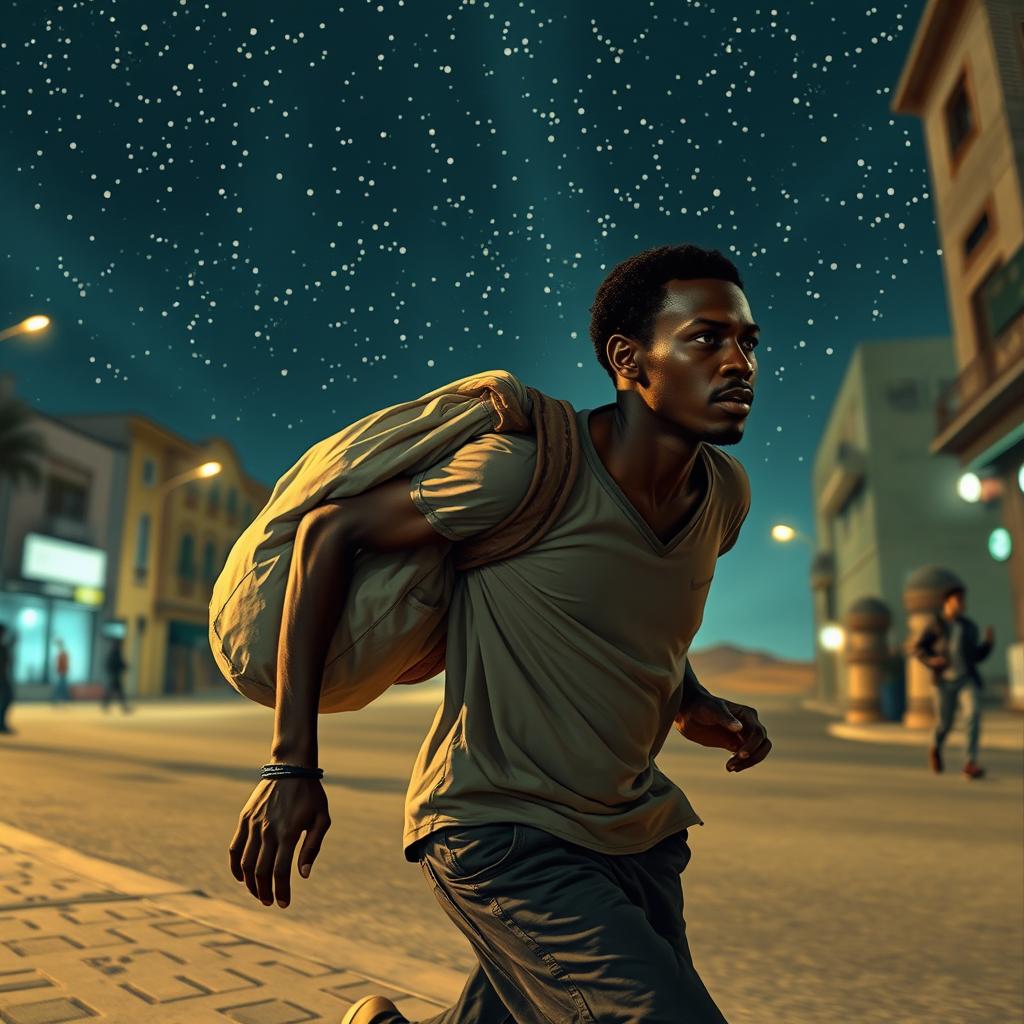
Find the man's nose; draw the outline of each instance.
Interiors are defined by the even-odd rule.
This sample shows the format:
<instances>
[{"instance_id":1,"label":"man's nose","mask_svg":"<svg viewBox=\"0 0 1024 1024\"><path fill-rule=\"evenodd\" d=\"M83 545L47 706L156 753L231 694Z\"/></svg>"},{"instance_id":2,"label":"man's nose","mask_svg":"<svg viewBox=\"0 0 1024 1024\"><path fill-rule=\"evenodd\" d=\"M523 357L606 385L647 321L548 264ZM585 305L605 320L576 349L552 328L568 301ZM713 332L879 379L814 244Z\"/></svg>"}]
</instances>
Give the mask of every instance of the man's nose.
<instances>
[{"instance_id":1,"label":"man's nose","mask_svg":"<svg viewBox=\"0 0 1024 1024\"><path fill-rule=\"evenodd\" d=\"M756 363L752 352L746 352L739 340L733 340L723 348L723 355L720 370L723 376L738 376L744 379L750 378L755 371Z\"/></svg>"}]
</instances>

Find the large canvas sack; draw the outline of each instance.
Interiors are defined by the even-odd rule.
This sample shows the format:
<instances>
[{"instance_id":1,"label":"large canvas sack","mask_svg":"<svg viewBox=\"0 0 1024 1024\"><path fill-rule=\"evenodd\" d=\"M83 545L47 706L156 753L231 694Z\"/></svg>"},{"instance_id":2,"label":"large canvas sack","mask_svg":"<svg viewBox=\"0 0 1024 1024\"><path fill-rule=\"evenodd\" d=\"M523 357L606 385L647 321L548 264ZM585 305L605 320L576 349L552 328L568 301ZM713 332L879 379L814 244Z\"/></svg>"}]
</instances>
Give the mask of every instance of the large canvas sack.
<instances>
[{"instance_id":1,"label":"large canvas sack","mask_svg":"<svg viewBox=\"0 0 1024 1024\"><path fill-rule=\"evenodd\" d=\"M275 705L277 649L294 539L301 519L311 509L329 500L357 495L398 475L411 476L433 465L475 437L488 432L531 432L537 437L537 461L531 484L519 505L503 523L461 544L392 552L359 551L354 558L348 592L326 658L319 705L321 713L363 708L393 684L418 682L443 671L447 612L456 573L515 554L536 542L557 517L569 495L578 468L579 450L573 407L527 387L508 371L496 370L458 380L414 400L375 412L312 446L277 482L268 503L235 542L212 591L209 632L212 653L227 681L242 694L270 708Z\"/></svg>"}]
</instances>

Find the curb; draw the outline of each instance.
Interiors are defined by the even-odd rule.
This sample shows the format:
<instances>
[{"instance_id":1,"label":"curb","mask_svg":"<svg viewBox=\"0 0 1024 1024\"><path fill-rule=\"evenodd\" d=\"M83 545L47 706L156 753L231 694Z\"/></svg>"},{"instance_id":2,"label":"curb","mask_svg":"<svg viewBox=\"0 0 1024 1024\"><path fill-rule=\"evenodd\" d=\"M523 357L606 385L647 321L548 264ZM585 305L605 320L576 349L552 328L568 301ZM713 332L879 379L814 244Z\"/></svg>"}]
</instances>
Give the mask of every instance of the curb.
<instances>
[{"instance_id":1,"label":"curb","mask_svg":"<svg viewBox=\"0 0 1024 1024\"><path fill-rule=\"evenodd\" d=\"M452 1003L466 982L463 973L396 954L390 950L266 916L80 852L0 822L0 998L0 1020L8 1024L44 1024L91 1019L130 1024L208 1024L338 1024L351 1004L371 993L390 997L409 1020L435 1015Z\"/></svg>"},{"instance_id":2,"label":"curb","mask_svg":"<svg viewBox=\"0 0 1024 1024\"><path fill-rule=\"evenodd\" d=\"M829 735L842 739L870 743L925 747L930 746L932 734L931 729L909 729L898 723L885 724L858 725L841 722L832 722L825 726ZM1015 734L1005 730L986 733L983 717L981 735L981 750L1024 751L1024 726L1018 728ZM946 743L963 744L964 734L962 729L954 729L949 736Z\"/></svg>"}]
</instances>

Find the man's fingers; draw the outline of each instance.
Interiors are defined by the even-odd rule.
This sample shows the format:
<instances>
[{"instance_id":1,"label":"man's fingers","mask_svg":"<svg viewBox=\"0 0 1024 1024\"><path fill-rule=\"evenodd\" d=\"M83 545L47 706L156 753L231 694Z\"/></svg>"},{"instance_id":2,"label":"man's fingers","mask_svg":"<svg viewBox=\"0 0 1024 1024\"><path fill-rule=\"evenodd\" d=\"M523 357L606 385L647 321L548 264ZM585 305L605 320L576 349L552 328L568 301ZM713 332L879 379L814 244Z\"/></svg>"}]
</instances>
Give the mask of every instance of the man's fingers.
<instances>
[{"instance_id":1,"label":"man's fingers","mask_svg":"<svg viewBox=\"0 0 1024 1024\"><path fill-rule=\"evenodd\" d=\"M739 712L744 722L745 734L741 746L736 750L737 755L745 760L751 756L755 750L759 748L766 738L766 730L757 717L757 713L754 709L744 708Z\"/></svg>"},{"instance_id":2,"label":"man's fingers","mask_svg":"<svg viewBox=\"0 0 1024 1024\"><path fill-rule=\"evenodd\" d=\"M696 705L691 713L696 721L709 725L722 725L731 731L738 732L742 730L743 724L730 710L725 701L718 699L712 699L703 701Z\"/></svg>"},{"instance_id":3,"label":"man's fingers","mask_svg":"<svg viewBox=\"0 0 1024 1024\"><path fill-rule=\"evenodd\" d=\"M244 881L241 862L243 852L248 836L248 821L244 816L240 816L239 824L229 846L229 862L232 875L240 882Z\"/></svg>"},{"instance_id":4,"label":"man's fingers","mask_svg":"<svg viewBox=\"0 0 1024 1024\"><path fill-rule=\"evenodd\" d=\"M278 904L283 908L288 906L290 902L290 877L297 838L293 836L283 839L278 847L273 870L274 892Z\"/></svg>"},{"instance_id":5,"label":"man's fingers","mask_svg":"<svg viewBox=\"0 0 1024 1024\"><path fill-rule=\"evenodd\" d=\"M314 823L306 832L299 854L299 872L304 877L308 877L314 861L319 853L324 837L331 824L330 819L325 815L317 817Z\"/></svg>"},{"instance_id":6,"label":"man's fingers","mask_svg":"<svg viewBox=\"0 0 1024 1024\"><path fill-rule=\"evenodd\" d=\"M259 829L250 827L248 837L243 850L241 861L241 868L244 881L250 893L255 897L259 899L255 876L256 866L261 846L261 838Z\"/></svg>"},{"instance_id":7,"label":"man's fingers","mask_svg":"<svg viewBox=\"0 0 1024 1024\"><path fill-rule=\"evenodd\" d=\"M279 846L277 838L271 830L266 829L261 836L261 848L256 862L255 877L257 896L263 904L269 906L273 904L273 882L275 861Z\"/></svg>"},{"instance_id":8,"label":"man's fingers","mask_svg":"<svg viewBox=\"0 0 1024 1024\"><path fill-rule=\"evenodd\" d=\"M728 760L726 767L728 771L737 772L745 770L761 762L766 757L772 748L772 743L766 736L760 745L745 758L740 758L738 754Z\"/></svg>"}]
</instances>

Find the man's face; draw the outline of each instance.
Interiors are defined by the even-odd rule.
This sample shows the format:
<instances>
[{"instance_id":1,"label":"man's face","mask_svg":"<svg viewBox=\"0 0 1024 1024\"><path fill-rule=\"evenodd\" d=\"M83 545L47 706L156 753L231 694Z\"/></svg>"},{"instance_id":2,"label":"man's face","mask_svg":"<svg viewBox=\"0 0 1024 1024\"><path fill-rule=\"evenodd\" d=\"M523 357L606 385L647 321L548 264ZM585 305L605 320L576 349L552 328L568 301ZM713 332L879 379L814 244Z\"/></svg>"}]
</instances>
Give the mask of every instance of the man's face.
<instances>
[{"instance_id":1,"label":"man's face","mask_svg":"<svg viewBox=\"0 0 1024 1024\"><path fill-rule=\"evenodd\" d=\"M965 596L962 594L954 594L946 598L945 605L945 612L948 618L952 618L963 614L966 606Z\"/></svg>"},{"instance_id":2,"label":"man's face","mask_svg":"<svg viewBox=\"0 0 1024 1024\"><path fill-rule=\"evenodd\" d=\"M733 283L716 279L669 280L662 309L655 321L649 349L616 335L609 339L609 359L615 369L614 351L618 345L620 358L625 354L622 347L628 343L640 372L628 384L641 392L651 410L690 436L719 445L734 444L741 439L756 385L757 365L754 350L758 342L758 331L743 291Z\"/></svg>"}]
</instances>

